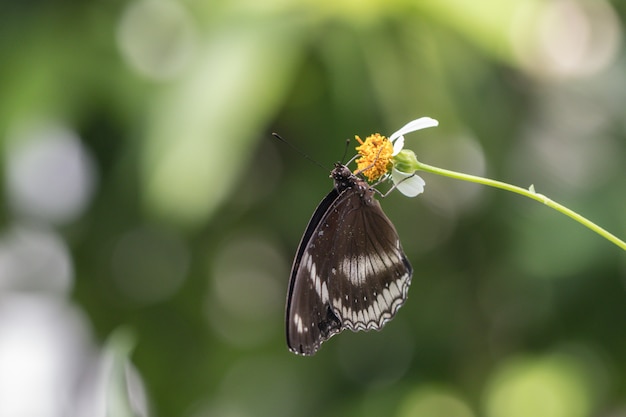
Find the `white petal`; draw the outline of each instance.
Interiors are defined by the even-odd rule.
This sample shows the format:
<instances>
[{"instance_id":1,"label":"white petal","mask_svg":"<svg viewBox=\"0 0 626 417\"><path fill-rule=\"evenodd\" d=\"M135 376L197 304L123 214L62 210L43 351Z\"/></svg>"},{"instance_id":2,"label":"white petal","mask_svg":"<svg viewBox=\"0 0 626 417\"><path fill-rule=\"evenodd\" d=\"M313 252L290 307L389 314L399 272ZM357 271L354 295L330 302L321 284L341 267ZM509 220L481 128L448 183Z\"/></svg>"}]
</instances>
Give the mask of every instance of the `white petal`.
<instances>
[{"instance_id":1,"label":"white petal","mask_svg":"<svg viewBox=\"0 0 626 417\"><path fill-rule=\"evenodd\" d=\"M392 178L394 183L399 191L403 194L409 197L414 197L424 192L425 181L419 176L414 174L410 174L399 171L395 169L392 169Z\"/></svg>"},{"instance_id":2,"label":"white petal","mask_svg":"<svg viewBox=\"0 0 626 417\"><path fill-rule=\"evenodd\" d=\"M398 154L403 148L404 144L404 136L398 136L393 143L393 151L392 156L394 156Z\"/></svg>"},{"instance_id":3,"label":"white petal","mask_svg":"<svg viewBox=\"0 0 626 417\"><path fill-rule=\"evenodd\" d=\"M423 117L412 121L408 123L400 129L389 136L389 140L393 142L400 137L408 133L416 131L425 128L438 126L438 121L429 117Z\"/></svg>"}]
</instances>

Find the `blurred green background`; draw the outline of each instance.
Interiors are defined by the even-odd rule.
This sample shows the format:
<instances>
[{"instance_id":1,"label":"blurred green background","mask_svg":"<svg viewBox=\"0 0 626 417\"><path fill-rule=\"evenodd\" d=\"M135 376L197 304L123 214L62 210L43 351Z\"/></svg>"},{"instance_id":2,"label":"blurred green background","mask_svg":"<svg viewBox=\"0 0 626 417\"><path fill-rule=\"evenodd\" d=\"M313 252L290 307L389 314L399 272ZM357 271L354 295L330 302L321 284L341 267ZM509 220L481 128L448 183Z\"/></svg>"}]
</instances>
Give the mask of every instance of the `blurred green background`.
<instances>
[{"instance_id":1,"label":"blurred green background","mask_svg":"<svg viewBox=\"0 0 626 417\"><path fill-rule=\"evenodd\" d=\"M0 416L176 416L191 417L306 416L543 417L626 416L626 253L549 208L513 194L426 174L426 193L413 200L394 192L381 204L397 228L415 272L407 303L381 333L343 333L327 342L314 358L301 358L288 352L284 340L284 303L292 257L313 209L332 186L327 173L344 152L346 138L378 132L388 135L409 121L425 115L439 120L441 126L408 135L406 144L422 162L534 188L602 225L620 237L626 238L626 88L625 3L615 0L375 0L264 0L111 1L3 1L0 6L0 136L2 192L0 242ZM329 169L321 169L269 135L274 130Z\"/></svg>"}]
</instances>

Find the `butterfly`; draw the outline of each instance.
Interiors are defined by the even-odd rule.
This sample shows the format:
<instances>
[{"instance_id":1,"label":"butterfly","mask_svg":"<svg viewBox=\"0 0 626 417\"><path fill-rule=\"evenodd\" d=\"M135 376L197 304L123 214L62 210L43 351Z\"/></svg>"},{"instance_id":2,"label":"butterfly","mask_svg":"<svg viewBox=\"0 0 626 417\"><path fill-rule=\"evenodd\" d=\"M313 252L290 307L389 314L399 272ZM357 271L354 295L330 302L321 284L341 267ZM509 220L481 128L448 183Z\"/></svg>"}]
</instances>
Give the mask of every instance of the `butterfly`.
<instances>
[{"instance_id":1,"label":"butterfly","mask_svg":"<svg viewBox=\"0 0 626 417\"><path fill-rule=\"evenodd\" d=\"M323 342L345 329L354 331L380 329L393 317L406 300L413 272L412 268L402 248L397 231L382 209L374 194L378 191L344 165L337 163L329 176L334 179L334 188L320 203L309 222L299 245L292 267L286 306L286 332L288 348L296 354L307 355L315 354Z\"/></svg>"}]
</instances>

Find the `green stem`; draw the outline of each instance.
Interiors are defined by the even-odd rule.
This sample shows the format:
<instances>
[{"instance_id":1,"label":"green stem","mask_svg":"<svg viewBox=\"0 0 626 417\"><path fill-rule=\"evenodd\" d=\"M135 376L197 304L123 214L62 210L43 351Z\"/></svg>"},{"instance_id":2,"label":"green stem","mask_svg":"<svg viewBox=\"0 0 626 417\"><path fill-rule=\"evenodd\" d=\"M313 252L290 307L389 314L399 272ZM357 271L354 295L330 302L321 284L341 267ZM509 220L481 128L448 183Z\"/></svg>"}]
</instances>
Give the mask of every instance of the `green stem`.
<instances>
[{"instance_id":1,"label":"green stem","mask_svg":"<svg viewBox=\"0 0 626 417\"><path fill-rule=\"evenodd\" d=\"M626 243L601 227L575 212L543 195L535 192L533 185L528 189L515 186L502 182L485 178L448 170L428 165L417 161L417 169L419 170L457 179L481 184L497 188L516 193L540 202L568 216L616 245L626 251Z\"/></svg>"}]
</instances>

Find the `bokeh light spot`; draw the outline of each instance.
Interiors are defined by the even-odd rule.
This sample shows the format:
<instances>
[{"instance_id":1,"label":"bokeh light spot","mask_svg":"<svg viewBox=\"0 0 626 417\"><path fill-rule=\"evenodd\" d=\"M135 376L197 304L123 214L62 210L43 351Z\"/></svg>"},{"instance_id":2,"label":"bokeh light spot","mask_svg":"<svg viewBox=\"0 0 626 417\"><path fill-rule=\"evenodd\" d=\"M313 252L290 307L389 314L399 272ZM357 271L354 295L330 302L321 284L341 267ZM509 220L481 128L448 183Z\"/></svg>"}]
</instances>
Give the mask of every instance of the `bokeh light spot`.
<instances>
[{"instance_id":1,"label":"bokeh light spot","mask_svg":"<svg viewBox=\"0 0 626 417\"><path fill-rule=\"evenodd\" d=\"M591 389L587 375L582 364L572 356L561 354L555 354L540 358L518 358L509 360L503 363L493 376L486 391L486 413L488 417L526 417L531 416L554 417L584 417L590 415L591 407Z\"/></svg>"},{"instance_id":2,"label":"bokeh light spot","mask_svg":"<svg viewBox=\"0 0 626 417\"><path fill-rule=\"evenodd\" d=\"M433 140L420 143L419 159L433 163L437 166L449 167L458 171L480 176L484 176L486 171L486 161L483 148L475 137L467 135L448 136L443 140ZM452 182L443 177L430 175L425 178L427 182L423 198L438 211L444 213L453 219L459 217L462 213L475 207L480 203L485 188L462 182Z\"/></svg>"},{"instance_id":3,"label":"bokeh light spot","mask_svg":"<svg viewBox=\"0 0 626 417\"><path fill-rule=\"evenodd\" d=\"M267 325L261 325L262 322L273 322L283 310L286 284L288 276L288 271L284 258L272 242L260 237L246 235L228 239L220 248L213 259L209 274L211 292L207 298L207 312L210 324L228 341L237 345L253 344L267 338Z\"/></svg>"},{"instance_id":4,"label":"bokeh light spot","mask_svg":"<svg viewBox=\"0 0 626 417\"><path fill-rule=\"evenodd\" d=\"M473 417L474 414L468 405L456 395L445 388L428 385L419 388L409 393L406 397L401 405L397 417Z\"/></svg>"},{"instance_id":5,"label":"bokeh light spot","mask_svg":"<svg viewBox=\"0 0 626 417\"><path fill-rule=\"evenodd\" d=\"M0 306L0 385L0 417L32 416L63 417L71 414L68 409L73 403L73 396L89 351L88 330L82 316L75 310L51 298L43 296L15 295L1 298Z\"/></svg>"},{"instance_id":6,"label":"bokeh light spot","mask_svg":"<svg viewBox=\"0 0 626 417\"><path fill-rule=\"evenodd\" d=\"M216 399L220 405L220 415L231 416L261 416L288 417L301 415L305 401L303 393L303 380L292 365L291 358L283 355L280 359L275 357L252 357L241 359L229 369L220 384Z\"/></svg>"},{"instance_id":7,"label":"bokeh light spot","mask_svg":"<svg viewBox=\"0 0 626 417\"><path fill-rule=\"evenodd\" d=\"M140 0L129 3L121 18L117 31L117 39L119 47L128 63L142 75L155 79L167 79L177 75L188 66L193 56L195 32L192 20L183 3L167 0Z\"/></svg>"},{"instance_id":8,"label":"bokeh light spot","mask_svg":"<svg viewBox=\"0 0 626 417\"><path fill-rule=\"evenodd\" d=\"M0 236L0 294L12 291L40 292L64 296L70 292L73 286L74 276L72 263L68 248L63 240L52 231L20 226L14 226Z\"/></svg>"},{"instance_id":9,"label":"bokeh light spot","mask_svg":"<svg viewBox=\"0 0 626 417\"><path fill-rule=\"evenodd\" d=\"M380 387L389 385L399 381L408 370L413 357L415 342L411 331L401 317L397 317L392 321L386 324L382 332L364 332L352 333L347 331L327 342L329 345L338 344L338 359L339 367L348 378L359 384L371 387ZM408 312L401 309L399 315ZM376 358L375 362L371 358Z\"/></svg>"},{"instance_id":10,"label":"bokeh light spot","mask_svg":"<svg viewBox=\"0 0 626 417\"><path fill-rule=\"evenodd\" d=\"M187 248L183 241L176 235L161 229L142 227L128 232L119 240L115 248L112 259L112 268L114 280L121 292L133 300L140 303L152 303L164 300L175 294L184 282L188 269L190 256Z\"/></svg>"},{"instance_id":11,"label":"bokeh light spot","mask_svg":"<svg viewBox=\"0 0 626 417\"><path fill-rule=\"evenodd\" d=\"M53 223L67 223L81 215L94 191L95 171L92 159L74 132L64 127L56 126L40 126L15 132L9 137L7 155L7 187L9 203L18 214L30 216Z\"/></svg>"},{"instance_id":12,"label":"bokeh light spot","mask_svg":"<svg viewBox=\"0 0 626 417\"><path fill-rule=\"evenodd\" d=\"M529 71L537 75L550 78L568 78L594 75L608 67L615 59L619 50L622 31L619 20L610 4L605 1L556 0L543 3L541 7L534 8L532 13L520 13L520 17L512 27L512 31L514 50L520 61Z\"/></svg>"}]
</instances>

